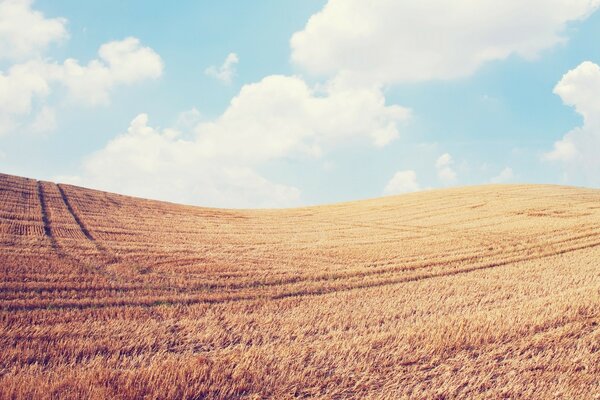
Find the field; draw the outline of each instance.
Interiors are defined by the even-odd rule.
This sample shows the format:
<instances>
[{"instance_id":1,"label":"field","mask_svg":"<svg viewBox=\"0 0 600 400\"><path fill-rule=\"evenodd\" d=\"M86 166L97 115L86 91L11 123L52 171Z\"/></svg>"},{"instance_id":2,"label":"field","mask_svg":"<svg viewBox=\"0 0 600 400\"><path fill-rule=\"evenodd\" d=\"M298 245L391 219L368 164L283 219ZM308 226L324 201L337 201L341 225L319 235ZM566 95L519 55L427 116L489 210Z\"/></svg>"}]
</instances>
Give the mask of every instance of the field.
<instances>
[{"instance_id":1,"label":"field","mask_svg":"<svg viewBox=\"0 0 600 400\"><path fill-rule=\"evenodd\" d=\"M229 210L192 207L135 198L0 174L0 398L132 399L271 398L529 398L600 399L600 190L544 185L496 185L440 190L342 204L282 210Z\"/></svg>"}]
</instances>

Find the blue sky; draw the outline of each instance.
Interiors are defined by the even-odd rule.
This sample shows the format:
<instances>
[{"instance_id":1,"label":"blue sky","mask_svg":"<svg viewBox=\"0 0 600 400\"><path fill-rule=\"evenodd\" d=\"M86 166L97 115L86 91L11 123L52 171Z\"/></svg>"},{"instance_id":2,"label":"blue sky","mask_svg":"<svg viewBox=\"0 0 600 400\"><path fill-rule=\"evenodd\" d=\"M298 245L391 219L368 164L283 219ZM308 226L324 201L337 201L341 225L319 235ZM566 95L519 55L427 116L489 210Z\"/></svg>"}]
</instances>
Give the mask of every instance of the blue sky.
<instances>
[{"instance_id":1,"label":"blue sky","mask_svg":"<svg viewBox=\"0 0 600 400\"><path fill-rule=\"evenodd\" d=\"M177 2L107 1L100 2L0 0L0 172L63 182L156 199L221 207L279 207L336 202L435 188L490 183L551 183L600 187L600 14L598 1L580 0L482 1L374 2L368 7L360 0L345 0Z\"/></svg>"}]
</instances>

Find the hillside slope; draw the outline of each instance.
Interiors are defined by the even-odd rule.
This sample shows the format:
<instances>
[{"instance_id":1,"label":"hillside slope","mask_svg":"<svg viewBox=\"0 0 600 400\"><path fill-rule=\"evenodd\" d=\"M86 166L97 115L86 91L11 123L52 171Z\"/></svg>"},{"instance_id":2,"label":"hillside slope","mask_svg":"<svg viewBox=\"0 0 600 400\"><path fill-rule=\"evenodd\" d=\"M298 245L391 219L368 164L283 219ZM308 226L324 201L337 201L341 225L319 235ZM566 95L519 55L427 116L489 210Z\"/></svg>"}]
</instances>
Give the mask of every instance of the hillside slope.
<instances>
[{"instance_id":1,"label":"hillside slope","mask_svg":"<svg viewBox=\"0 0 600 400\"><path fill-rule=\"evenodd\" d=\"M0 174L0 398L267 398L306 397L329 398L453 398L457 397L570 398L598 398L600 390L600 190L538 185L499 185L441 190L349 203L284 210L222 210L170 204Z\"/></svg>"}]
</instances>

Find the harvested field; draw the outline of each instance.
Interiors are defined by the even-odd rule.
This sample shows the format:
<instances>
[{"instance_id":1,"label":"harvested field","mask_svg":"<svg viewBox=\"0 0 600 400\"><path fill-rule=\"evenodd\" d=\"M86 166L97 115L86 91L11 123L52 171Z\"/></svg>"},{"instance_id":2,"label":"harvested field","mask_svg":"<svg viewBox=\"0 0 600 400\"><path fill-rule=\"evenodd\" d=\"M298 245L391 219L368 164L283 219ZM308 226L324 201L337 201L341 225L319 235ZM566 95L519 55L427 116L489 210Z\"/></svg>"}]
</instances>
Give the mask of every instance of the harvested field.
<instances>
[{"instance_id":1,"label":"harvested field","mask_svg":"<svg viewBox=\"0 0 600 400\"><path fill-rule=\"evenodd\" d=\"M333 205L281 210L227 210L175 205L0 174L0 398L81 399L125 398L326 398L523 398L598 399L600 390L600 190L544 185L496 185L440 190Z\"/></svg>"}]
</instances>

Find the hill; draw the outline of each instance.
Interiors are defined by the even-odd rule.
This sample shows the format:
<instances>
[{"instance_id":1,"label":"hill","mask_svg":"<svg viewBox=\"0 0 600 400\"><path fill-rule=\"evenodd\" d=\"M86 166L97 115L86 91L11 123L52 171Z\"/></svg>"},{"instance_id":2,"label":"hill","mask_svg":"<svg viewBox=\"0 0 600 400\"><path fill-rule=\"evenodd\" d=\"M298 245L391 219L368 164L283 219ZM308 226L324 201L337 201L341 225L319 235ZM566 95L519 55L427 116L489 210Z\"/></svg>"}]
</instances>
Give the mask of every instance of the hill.
<instances>
[{"instance_id":1,"label":"hill","mask_svg":"<svg viewBox=\"0 0 600 400\"><path fill-rule=\"evenodd\" d=\"M278 398L301 397L332 398L597 398L600 392L600 190L544 185L496 185L440 190L340 204L284 210L225 210L177 205L0 174L0 398Z\"/></svg>"}]
</instances>

